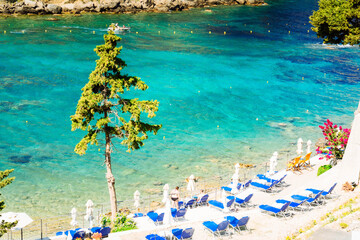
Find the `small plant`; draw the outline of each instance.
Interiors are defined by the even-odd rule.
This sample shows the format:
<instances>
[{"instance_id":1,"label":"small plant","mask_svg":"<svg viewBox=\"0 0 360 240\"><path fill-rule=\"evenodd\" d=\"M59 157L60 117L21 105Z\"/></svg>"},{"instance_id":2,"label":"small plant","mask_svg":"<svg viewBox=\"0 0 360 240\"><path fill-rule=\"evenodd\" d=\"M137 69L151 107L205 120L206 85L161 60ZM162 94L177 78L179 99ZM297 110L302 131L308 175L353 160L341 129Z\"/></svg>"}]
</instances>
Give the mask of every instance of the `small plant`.
<instances>
[{"instance_id":1,"label":"small plant","mask_svg":"<svg viewBox=\"0 0 360 240\"><path fill-rule=\"evenodd\" d=\"M337 220L337 219L334 215L330 215L329 218L329 222L331 223Z\"/></svg>"},{"instance_id":2,"label":"small plant","mask_svg":"<svg viewBox=\"0 0 360 240\"><path fill-rule=\"evenodd\" d=\"M313 220L313 224L314 226L318 224L317 223L316 220Z\"/></svg>"},{"instance_id":3,"label":"small plant","mask_svg":"<svg viewBox=\"0 0 360 240\"><path fill-rule=\"evenodd\" d=\"M319 167L317 175L318 176L332 168L333 167L329 164L330 165L324 165Z\"/></svg>"},{"instance_id":4,"label":"small plant","mask_svg":"<svg viewBox=\"0 0 360 240\"><path fill-rule=\"evenodd\" d=\"M348 227L348 224L347 224L343 222L339 224L342 229L344 229Z\"/></svg>"},{"instance_id":5,"label":"small plant","mask_svg":"<svg viewBox=\"0 0 360 240\"><path fill-rule=\"evenodd\" d=\"M303 230L301 229L299 229L299 233L303 233Z\"/></svg>"},{"instance_id":6,"label":"small plant","mask_svg":"<svg viewBox=\"0 0 360 240\"><path fill-rule=\"evenodd\" d=\"M127 219L127 215L123 213L118 213L113 223L113 226L111 232L118 232L125 231L129 230L136 229L136 224L132 219L128 218ZM108 217L103 217L102 222L101 220L102 224L103 227L110 226L111 224L111 219Z\"/></svg>"}]
</instances>

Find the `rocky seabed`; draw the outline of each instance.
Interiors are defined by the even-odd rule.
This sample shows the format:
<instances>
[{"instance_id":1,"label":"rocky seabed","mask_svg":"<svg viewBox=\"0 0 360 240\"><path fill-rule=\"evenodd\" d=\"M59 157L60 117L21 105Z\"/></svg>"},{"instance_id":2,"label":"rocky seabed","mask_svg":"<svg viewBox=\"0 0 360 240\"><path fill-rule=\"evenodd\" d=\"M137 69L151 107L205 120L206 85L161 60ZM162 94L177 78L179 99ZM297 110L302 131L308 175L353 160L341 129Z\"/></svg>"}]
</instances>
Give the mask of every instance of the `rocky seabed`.
<instances>
[{"instance_id":1,"label":"rocky seabed","mask_svg":"<svg viewBox=\"0 0 360 240\"><path fill-rule=\"evenodd\" d=\"M67 13L78 14L83 12L106 13L134 13L143 11L154 12L158 12L179 11L191 8L212 6L217 5L260 5L265 4L263 0L103 0L91 2L67 0L61 3L45 3L41 1L23 0L15 3L3 2L0 1L0 14L14 14L31 15L60 14Z\"/></svg>"}]
</instances>

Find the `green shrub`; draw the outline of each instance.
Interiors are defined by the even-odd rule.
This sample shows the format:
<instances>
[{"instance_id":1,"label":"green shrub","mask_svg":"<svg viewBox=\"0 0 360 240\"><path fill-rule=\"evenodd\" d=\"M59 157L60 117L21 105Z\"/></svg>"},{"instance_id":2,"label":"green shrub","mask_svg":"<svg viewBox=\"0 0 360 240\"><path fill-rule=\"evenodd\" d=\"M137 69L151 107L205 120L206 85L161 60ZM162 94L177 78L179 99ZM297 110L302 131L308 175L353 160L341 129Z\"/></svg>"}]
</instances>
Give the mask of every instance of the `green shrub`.
<instances>
[{"instance_id":1,"label":"green shrub","mask_svg":"<svg viewBox=\"0 0 360 240\"><path fill-rule=\"evenodd\" d=\"M318 176L332 168L333 167L329 164L330 165L324 165L319 167L317 175Z\"/></svg>"},{"instance_id":2,"label":"green shrub","mask_svg":"<svg viewBox=\"0 0 360 240\"><path fill-rule=\"evenodd\" d=\"M348 227L348 224L342 222L342 223L339 224L342 229L344 229Z\"/></svg>"},{"instance_id":3,"label":"green shrub","mask_svg":"<svg viewBox=\"0 0 360 240\"><path fill-rule=\"evenodd\" d=\"M111 231L112 232L118 232L125 231L129 230L136 229L136 224L132 219L128 218L127 217L124 213L118 213L114 221L113 227ZM102 225L103 227L112 225L111 224L111 221L109 217L103 217L102 221Z\"/></svg>"}]
</instances>

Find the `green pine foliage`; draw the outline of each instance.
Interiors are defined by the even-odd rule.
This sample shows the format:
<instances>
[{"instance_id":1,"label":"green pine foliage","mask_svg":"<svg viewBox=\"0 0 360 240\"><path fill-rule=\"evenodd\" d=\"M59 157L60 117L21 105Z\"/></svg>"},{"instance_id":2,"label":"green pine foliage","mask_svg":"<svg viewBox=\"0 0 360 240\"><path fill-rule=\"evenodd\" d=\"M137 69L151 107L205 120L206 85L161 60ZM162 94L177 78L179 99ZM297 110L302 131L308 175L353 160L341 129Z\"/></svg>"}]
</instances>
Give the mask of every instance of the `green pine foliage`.
<instances>
[{"instance_id":1,"label":"green pine foliage","mask_svg":"<svg viewBox=\"0 0 360 240\"><path fill-rule=\"evenodd\" d=\"M98 141L103 135L105 140L105 163L107 170L106 176L108 183L112 213L112 219L115 219L117 210L116 202L115 183L111 168L111 145L114 137L121 139L121 144L126 146L128 152L138 149L144 145L143 141L148 138L148 132L156 133L162 126L143 122L140 117L143 112L147 113L147 118L153 118L158 109L159 102L155 100L140 100L137 98L130 99L125 97L125 93L133 88L144 91L149 87L139 78L120 73L126 65L124 61L118 57L122 48L116 46L121 39L111 31L104 35L105 44L98 46L94 50L100 58L96 62L95 70L90 74L88 83L83 87L81 97L78 102L75 114L71 116L72 126L72 130L80 129L87 132L81 141L75 146L75 152L81 155L85 154L89 143L98 145Z\"/></svg>"},{"instance_id":2,"label":"green pine foliage","mask_svg":"<svg viewBox=\"0 0 360 240\"><path fill-rule=\"evenodd\" d=\"M310 16L310 22L314 27L311 29L316 32L318 37L324 39L323 42L325 43L338 44L346 44L355 45L360 44L360 0L319 0L319 11L314 11L312 16Z\"/></svg>"},{"instance_id":3,"label":"green pine foliage","mask_svg":"<svg viewBox=\"0 0 360 240\"><path fill-rule=\"evenodd\" d=\"M117 42L122 39L111 32L104 36L105 44L96 47L95 51L101 59L96 61L96 69L90 74L89 81L82 90L82 95L78 103L75 115L71 116L72 126L72 130L80 129L88 132L87 135L76 145L75 152L81 155L85 153L89 143L94 144L98 144L98 134L102 132L107 132L111 135L124 139L121 143L127 146L128 150L132 150L139 149L143 144L143 140L148 138L147 131L156 133L161 127L161 125L152 125L140 121L140 114L143 112L147 113L149 118L155 117L155 113L158 109L159 101L141 101L137 99L128 99L121 97L125 90L129 91L131 87L145 91L148 87L140 78L124 75L120 72L126 65L124 61L117 57L122 48L116 48ZM129 114L130 118L126 121L125 117ZM110 113L112 116L113 120L110 119ZM120 125L115 123L120 121Z\"/></svg>"},{"instance_id":4,"label":"green pine foliage","mask_svg":"<svg viewBox=\"0 0 360 240\"><path fill-rule=\"evenodd\" d=\"M10 184L15 178L16 177L7 177L15 170L13 169L10 170L0 171L0 189L1 189ZM7 231L7 230L16 225L17 222L12 223L8 223L8 222L3 221L1 222L0 223L0 239ZM6 206L4 201L0 201L0 213ZM0 195L1 197L1 193Z\"/></svg>"}]
</instances>

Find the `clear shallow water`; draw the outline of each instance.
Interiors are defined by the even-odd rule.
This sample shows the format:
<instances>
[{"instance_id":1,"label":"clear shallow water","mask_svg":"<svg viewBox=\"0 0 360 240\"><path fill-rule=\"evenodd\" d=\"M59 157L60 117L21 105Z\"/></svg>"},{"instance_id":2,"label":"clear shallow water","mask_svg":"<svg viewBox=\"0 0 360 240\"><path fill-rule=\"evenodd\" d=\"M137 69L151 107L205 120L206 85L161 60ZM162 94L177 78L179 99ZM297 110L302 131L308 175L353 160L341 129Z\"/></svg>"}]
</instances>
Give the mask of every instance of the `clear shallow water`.
<instances>
[{"instance_id":1,"label":"clear shallow water","mask_svg":"<svg viewBox=\"0 0 360 240\"><path fill-rule=\"evenodd\" d=\"M129 199L137 188L146 196L144 189L162 189L154 184L169 182L173 186L191 174L204 177L232 172L234 162L255 163L266 162L274 151L278 151L283 162L295 154L297 138L310 139L314 142L322 135L317 126L327 118L349 127L359 97L360 57L358 47L324 46L309 29L308 17L316 8L316 1L269 1L269 6L257 7L238 6L213 8L212 14L199 9L178 13L164 14L104 15L63 16L56 22L45 21L49 16L34 17L0 18L0 104L1 122L0 139L1 169L15 168L16 182L2 190L9 210L25 211L33 215L55 215L69 211L74 206L83 206L88 198L98 203L108 202L108 194L103 163L103 152L92 145L85 156L78 156L72 150L85 133L79 131L71 132L70 116L74 113L81 91L95 65L96 55L92 50L102 43L107 23L130 24L132 31L123 35L121 56L128 66L125 71L132 75L141 77L150 87L145 93L137 92L141 99L156 99L160 101L159 112L152 122L164 124L157 136L151 136L142 149L128 155L119 143L112 156L118 199ZM278 123L286 124L285 128Z\"/></svg>"}]
</instances>

